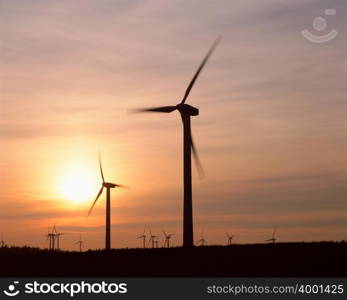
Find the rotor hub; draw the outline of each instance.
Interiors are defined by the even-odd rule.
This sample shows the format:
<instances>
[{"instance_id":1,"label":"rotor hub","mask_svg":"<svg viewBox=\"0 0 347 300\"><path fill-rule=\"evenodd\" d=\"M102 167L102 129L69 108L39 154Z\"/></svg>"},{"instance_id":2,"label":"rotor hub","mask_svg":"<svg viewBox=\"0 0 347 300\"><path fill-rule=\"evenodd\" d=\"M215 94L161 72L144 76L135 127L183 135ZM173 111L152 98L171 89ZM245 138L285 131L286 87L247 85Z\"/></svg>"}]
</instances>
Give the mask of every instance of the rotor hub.
<instances>
[{"instance_id":1,"label":"rotor hub","mask_svg":"<svg viewBox=\"0 0 347 300\"><path fill-rule=\"evenodd\" d=\"M176 106L178 110L182 113L187 114L191 116L195 116L199 115L199 109L192 106L188 104L179 104Z\"/></svg>"}]
</instances>

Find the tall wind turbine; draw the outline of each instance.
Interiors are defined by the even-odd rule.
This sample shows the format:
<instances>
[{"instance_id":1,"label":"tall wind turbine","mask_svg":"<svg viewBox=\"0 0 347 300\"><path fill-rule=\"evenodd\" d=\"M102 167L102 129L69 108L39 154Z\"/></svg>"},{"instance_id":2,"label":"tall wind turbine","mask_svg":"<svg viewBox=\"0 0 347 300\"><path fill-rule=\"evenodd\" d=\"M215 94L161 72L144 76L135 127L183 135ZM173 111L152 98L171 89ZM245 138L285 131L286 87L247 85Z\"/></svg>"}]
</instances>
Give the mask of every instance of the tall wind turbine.
<instances>
[{"instance_id":1,"label":"tall wind turbine","mask_svg":"<svg viewBox=\"0 0 347 300\"><path fill-rule=\"evenodd\" d=\"M170 113L176 110L180 113L183 124L183 142L184 164L183 162L184 177L183 181L184 185L184 201L183 224L183 247L191 247L194 245L193 232L193 223L192 200L192 187L191 164L191 153L192 151L200 177L204 176L203 171L197 151L193 141L191 129L191 117L199 115L199 109L185 103L194 84L204 66L221 39L217 39L207 53L192 79L188 86L180 103L174 106L168 106L140 109L136 111L141 112L151 112Z\"/></svg>"},{"instance_id":2,"label":"tall wind turbine","mask_svg":"<svg viewBox=\"0 0 347 300\"><path fill-rule=\"evenodd\" d=\"M146 227L145 227L142 235L137 237L137 239L143 239L143 248L146 248L146 237L145 230L146 232Z\"/></svg>"},{"instance_id":3,"label":"tall wind turbine","mask_svg":"<svg viewBox=\"0 0 347 300\"><path fill-rule=\"evenodd\" d=\"M270 242L275 243L275 242L277 239L275 236L277 229L276 229L273 231L272 238L266 240L266 242Z\"/></svg>"},{"instance_id":4,"label":"tall wind turbine","mask_svg":"<svg viewBox=\"0 0 347 300\"><path fill-rule=\"evenodd\" d=\"M170 246L170 240L174 234L175 233L168 234L163 230L162 230L165 237L164 246L165 247L169 248Z\"/></svg>"},{"instance_id":5,"label":"tall wind turbine","mask_svg":"<svg viewBox=\"0 0 347 300\"><path fill-rule=\"evenodd\" d=\"M88 217L90 215L92 210L103 191L105 187L106 189L106 228L105 245L105 249L110 251L111 247L111 192L110 192L112 188L121 187L125 187L125 186L117 184L106 182L104 177L101 160L100 153L99 154L99 165L102 181L101 189L99 191L88 213Z\"/></svg>"},{"instance_id":6,"label":"tall wind turbine","mask_svg":"<svg viewBox=\"0 0 347 300\"><path fill-rule=\"evenodd\" d=\"M226 234L228 241L228 245L231 245L232 244L232 240L234 237L234 235L229 235L231 234L227 233Z\"/></svg>"}]
</instances>

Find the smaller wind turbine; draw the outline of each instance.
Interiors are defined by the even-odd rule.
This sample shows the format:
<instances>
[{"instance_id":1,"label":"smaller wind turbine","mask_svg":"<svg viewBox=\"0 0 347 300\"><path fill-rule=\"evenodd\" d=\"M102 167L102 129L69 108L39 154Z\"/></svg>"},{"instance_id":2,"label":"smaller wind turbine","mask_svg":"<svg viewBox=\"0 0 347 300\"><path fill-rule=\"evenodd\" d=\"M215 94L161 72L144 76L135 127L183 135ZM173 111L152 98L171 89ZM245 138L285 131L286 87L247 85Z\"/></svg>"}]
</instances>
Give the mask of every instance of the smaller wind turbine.
<instances>
[{"instance_id":1,"label":"smaller wind turbine","mask_svg":"<svg viewBox=\"0 0 347 300\"><path fill-rule=\"evenodd\" d=\"M88 213L88 217L89 216L91 212L97 201L101 195L105 187L106 189L106 224L105 245L105 249L110 251L111 247L111 190L112 188L121 187L125 188L125 186L113 183L107 182L105 182L102 166L100 152L99 154L99 166L101 175L102 183L101 187Z\"/></svg>"},{"instance_id":2,"label":"smaller wind turbine","mask_svg":"<svg viewBox=\"0 0 347 300\"><path fill-rule=\"evenodd\" d=\"M54 250L54 241L55 237L53 233L54 232L50 232L50 227L48 227L48 230L47 235L45 235L47 242L49 239L49 245L48 249L50 250Z\"/></svg>"},{"instance_id":3,"label":"smaller wind turbine","mask_svg":"<svg viewBox=\"0 0 347 300\"><path fill-rule=\"evenodd\" d=\"M3 234L1 234L1 239L0 243L1 247L2 248L6 247L6 244L3 238Z\"/></svg>"},{"instance_id":4,"label":"smaller wind turbine","mask_svg":"<svg viewBox=\"0 0 347 300\"><path fill-rule=\"evenodd\" d=\"M53 241L55 238L57 243L56 246L56 250L60 250L60 236L64 234L60 232L59 233L56 229L56 227L55 224L52 231L53 237ZM53 246L53 250L55 250L54 248Z\"/></svg>"},{"instance_id":5,"label":"smaller wind turbine","mask_svg":"<svg viewBox=\"0 0 347 300\"><path fill-rule=\"evenodd\" d=\"M81 233L80 236L80 237L78 241L74 243L77 244L79 245L79 251L82 252L83 242L81 237Z\"/></svg>"},{"instance_id":6,"label":"smaller wind turbine","mask_svg":"<svg viewBox=\"0 0 347 300\"><path fill-rule=\"evenodd\" d=\"M165 237L164 246L165 247L169 248L170 246L170 240L174 234L175 233L168 234L163 230L162 230Z\"/></svg>"},{"instance_id":7,"label":"smaller wind turbine","mask_svg":"<svg viewBox=\"0 0 347 300\"><path fill-rule=\"evenodd\" d=\"M200 243L200 246L204 246L206 241L204 238L203 233L201 234L201 238L197 243L198 246Z\"/></svg>"},{"instance_id":8,"label":"smaller wind turbine","mask_svg":"<svg viewBox=\"0 0 347 300\"><path fill-rule=\"evenodd\" d=\"M145 227L142 235L137 237L137 239L143 239L143 248L146 248L146 237L145 230L146 232L146 227Z\"/></svg>"},{"instance_id":9,"label":"smaller wind turbine","mask_svg":"<svg viewBox=\"0 0 347 300\"><path fill-rule=\"evenodd\" d=\"M232 241L235 235L229 235L228 231L227 233L226 231L226 235L228 239L228 245L230 246L232 243Z\"/></svg>"},{"instance_id":10,"label":"smaller wind turbine","mask_svg":"<svg viewBox=\"0 0 347 300\"><path fill-rule=\"evenodd\" d=\"M152 248L158 247L158 243L157 238L160 236L154 235L152 234L151 229L149 226L150 236L150 238L148 242L151 243L152 241Z\"/></svg>"},{"instance_id":11,"label":"smaller wind turbine","mask_svg":"<svg viewBox=\"0 0 347 300\"><path fill-rule=\"evenodd\" d=\"M272 236L273 237L264 241L269 242L275 243L275 242L277 239L275 236L277 229L274 229Z\"/></svg>"}]
</instances>

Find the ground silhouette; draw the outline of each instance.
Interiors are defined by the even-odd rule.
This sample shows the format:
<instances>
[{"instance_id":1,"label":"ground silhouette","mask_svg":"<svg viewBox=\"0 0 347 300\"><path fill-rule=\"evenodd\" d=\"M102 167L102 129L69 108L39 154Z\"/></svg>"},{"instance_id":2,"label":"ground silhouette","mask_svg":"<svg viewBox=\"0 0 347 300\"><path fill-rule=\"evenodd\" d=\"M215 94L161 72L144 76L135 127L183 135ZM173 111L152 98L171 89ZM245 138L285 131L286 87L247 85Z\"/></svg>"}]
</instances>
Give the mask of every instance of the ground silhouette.
<instances>
[{"instance_id":1,"label":"ground silhouette","mask_svg":"<svg viewBox=\"0 0 347 300\"><path fill-rule=\"evenodd\" d=\"M52 251L23 247L0 248L0 276L5 277L33 276L50 277L75 277L79 276L88 277L212 277L347 277L347 242L338 242L285 243L195 247L191 248L125 249L115 249L108 251L88 251L84 252Z\"/></svg>"}]
</instances>

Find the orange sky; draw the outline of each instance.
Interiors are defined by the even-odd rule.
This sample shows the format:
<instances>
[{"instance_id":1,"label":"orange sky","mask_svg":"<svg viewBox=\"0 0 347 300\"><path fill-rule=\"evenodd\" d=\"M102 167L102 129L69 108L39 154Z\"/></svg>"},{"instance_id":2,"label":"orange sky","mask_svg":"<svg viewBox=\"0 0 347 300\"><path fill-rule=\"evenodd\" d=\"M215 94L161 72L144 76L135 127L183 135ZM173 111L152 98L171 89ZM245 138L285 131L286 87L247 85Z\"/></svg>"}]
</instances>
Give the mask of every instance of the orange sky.
<instances>
[{"instance_id":1,"label":"orange sky","mask_svg":"<svg viewBox=\"0 0 347 300\"><path fill-rule=\"evenodd\" d=\"M261 242L270 237L274 227L278 227L278 238L282 241L339 240L347 238L347 172L346 35L346 4L333 0L327 7L324 1L236 1L173 1L169 4L162 1L24 1L1 1L0 73L1 77L0 138L1 147L0 174L0 232L8 244L46 247L45 235L48 227L54 224L64 233L61 244L63 249L74 249L81 232L87 248L102 248L104 244L105 196L100 199L90 218L85 216L100 186L97 153L101 149L106 180L130 186L129 190L112 190L112 242L114 247L130 247L141 246L136 237L142 233L145 224L151 225L153 232L159 235L162 229L176 234L172 244L181 244L182 228L182 126L178 113L138 115L128 114L129 109L149 106L174 105L179 102L191 77L213 40L221 34L223 40L201 74L187 102L200 109L200 115L192 120L193 133L207 177L201 182L193 168L193 200L196 241L203 231L207 243L226 243L225 231L235 234L238 243ZM342 33L326 44L314 44L303 38L301 30L308 28L315 17L322 16L326 8L336 8L337 16L329 16L327 30L333 28Z\"/></svg>"}]
</instances>

